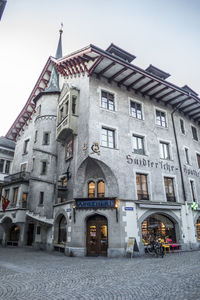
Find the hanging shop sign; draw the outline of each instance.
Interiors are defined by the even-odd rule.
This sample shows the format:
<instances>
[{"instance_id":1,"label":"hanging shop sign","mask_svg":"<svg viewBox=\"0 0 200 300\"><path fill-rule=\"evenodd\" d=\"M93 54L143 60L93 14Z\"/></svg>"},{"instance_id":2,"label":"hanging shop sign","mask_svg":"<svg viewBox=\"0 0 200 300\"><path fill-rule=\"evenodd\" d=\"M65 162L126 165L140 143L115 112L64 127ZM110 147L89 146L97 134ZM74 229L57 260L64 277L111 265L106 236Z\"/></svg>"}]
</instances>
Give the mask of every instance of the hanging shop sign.
<instances>
[{"instance_id":1,"label":"hanging shop sign","mask_svg":"<svg viewBox=\"0 0 200 300\"><path fill-rule=\"evenodd\" d=\"M160 161L158 162L153 161L149 159L133 157L129 154L130 155L126 155L126 160L128 164L131 164L143 167L152 168L157 169L158 168L171 172L178 171L179 169L180 168L173 166L175 165L170 164L167 162Z\"/></svg>"},{"instance_id":2,"label":"hanging shop sign","mask_svg":"<svg viewBox=\"0 0 200 300\"><path fill-rule=\"evenodd\" d=\"M91 147L92 152L90 153L92 154L96 154L100 155L99 144L98 142L94 142Z\"/></svg>"},{"instance_id":3,"label":"hanging shop sign","mask_svg":"<svg viewBox=\"0 0 200 300\"><path fill-rule=\"evenodd\" d=\"M95 208L114 208L115 206L115 201L114 199L110 199L94 200L88 200L76 199L76 208Z\"/></svg>"}]
</instances>

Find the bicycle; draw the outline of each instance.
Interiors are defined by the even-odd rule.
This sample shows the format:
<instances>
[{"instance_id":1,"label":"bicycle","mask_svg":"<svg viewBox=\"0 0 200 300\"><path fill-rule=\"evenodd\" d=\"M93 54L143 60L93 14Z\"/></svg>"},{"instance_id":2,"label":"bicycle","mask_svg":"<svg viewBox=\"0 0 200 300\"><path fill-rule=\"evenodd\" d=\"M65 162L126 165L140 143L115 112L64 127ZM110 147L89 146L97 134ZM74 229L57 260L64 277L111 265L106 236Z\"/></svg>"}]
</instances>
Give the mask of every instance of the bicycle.
<instances>
[{"instance_id":1,"label":"bicycle","mask_svg":"<svg viewBox=\"0 0 200 300\"><path fill-rule=\"evenodd\" d=\"M148 245L146 249L147 250L146 254L147 253L151 255L155 255L157 257L162 257L163 259L164 255L164 250L161 243L158 241L151 241L150 244L150 248Z\"/></svg>"}]
</instances>

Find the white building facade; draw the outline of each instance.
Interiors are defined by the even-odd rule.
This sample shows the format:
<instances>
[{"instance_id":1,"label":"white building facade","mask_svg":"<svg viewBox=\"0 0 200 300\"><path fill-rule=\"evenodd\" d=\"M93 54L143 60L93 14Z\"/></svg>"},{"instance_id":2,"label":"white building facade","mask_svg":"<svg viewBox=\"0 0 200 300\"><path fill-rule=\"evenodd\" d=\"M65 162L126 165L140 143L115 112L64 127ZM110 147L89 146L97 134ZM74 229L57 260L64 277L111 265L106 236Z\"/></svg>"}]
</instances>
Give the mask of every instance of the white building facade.
<instances>
[{"instance_id":1,"label":"white building facade","mask_svg":"<svg viewBox=\"0 0 200 300\"><path fill-rule=\"evenodd\" d=\"M125 255L128 238L135 237L139 253L143 253L145 247L151 238L159 238L164 242L168 241L172 250L177 249L198 249L200 240L200 211L198 207L200 188L200 133L199 129L200 113L200 100L195 92L187 86L180 88L166 81L168 74L151 65L144 71L131 63L136 57L112 44L106 51L92 45L66 56L62 57L60 38L56 59L50 57L23 110L8 132L7 137L16 140L16 146L12 173L4 182L3 194L7 197L9 189L10 205L1 215L0 224L4 231L3 245L31 245L37 248L62 251L69 255L79 256L94 255L121 256Z\"/></svg>"}]
</instances>

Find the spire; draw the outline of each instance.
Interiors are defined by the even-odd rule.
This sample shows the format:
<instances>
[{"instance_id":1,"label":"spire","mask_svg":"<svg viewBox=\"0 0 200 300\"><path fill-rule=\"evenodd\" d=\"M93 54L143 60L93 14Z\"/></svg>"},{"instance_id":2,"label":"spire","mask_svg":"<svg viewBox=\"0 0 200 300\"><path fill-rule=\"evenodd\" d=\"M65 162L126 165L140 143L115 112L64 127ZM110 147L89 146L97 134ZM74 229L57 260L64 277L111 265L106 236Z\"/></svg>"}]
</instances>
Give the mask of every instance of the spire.
<instances>
[{"instance_id":1,"label":"spire","mask_svg":"<svg viewBox=\"0 0 200 300\"><path fill-rule=\"evenodd\" d=\"M62 29L63 27L63 23L61 23L61 29L59 31L60 35L57 49L55 58L58 59L62 57L62 36L63 30Z\"/></svg>"},{"instance_id":2,"label":"spire","mask_svg":"<svg viewBox=\"0 0 200 300\"><path fill-rule=\"evenodd\" d=\"M58 92L60 91L59 84L59 78L58 74L54 65L53 64L52 69L51 75L47 88L46 87L45 92ZM63 29L62 31L63 25L61 22L61 29L59 31L60 35L57 49L56 54L56 59L58 59L62 57L62 37Z\"/></svg>"}]
</instances>

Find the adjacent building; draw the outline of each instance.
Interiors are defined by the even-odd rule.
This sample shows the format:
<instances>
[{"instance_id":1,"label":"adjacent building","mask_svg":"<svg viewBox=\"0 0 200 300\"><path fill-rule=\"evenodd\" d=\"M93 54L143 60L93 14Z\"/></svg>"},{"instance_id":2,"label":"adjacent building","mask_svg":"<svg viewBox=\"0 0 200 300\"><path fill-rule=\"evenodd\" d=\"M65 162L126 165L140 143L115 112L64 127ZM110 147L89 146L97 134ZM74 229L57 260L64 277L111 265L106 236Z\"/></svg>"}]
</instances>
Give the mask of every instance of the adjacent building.
<instances>
[{"instance_id":1,"label":"adjacent building","mask_svg":"<svg viewBox=\"0 0 200 300\"><path fill-rule=\"evenodd\" d=\"M56 57L49 58L33 90L22 111L9 130L6 137L16 142L12 173L4 179L3 195L11 201L8 208L0 216L0 225L4 230L3 245L29 245L41 249L58 250L74 256L95 255L121 256L125 254L128 238L135 237L140 254L144 252L144 246L153 237L159 237L163 240L168 239L182 249L198 249L200 240L200 211L198 207L200 190L200 100L196 92L186 85L180 88L167 80L169 74L151 65L145 71L132 63L135 56L112 44L105 51L92 45L62 57L61 31Z\"/></svg>"}]
</instances>

